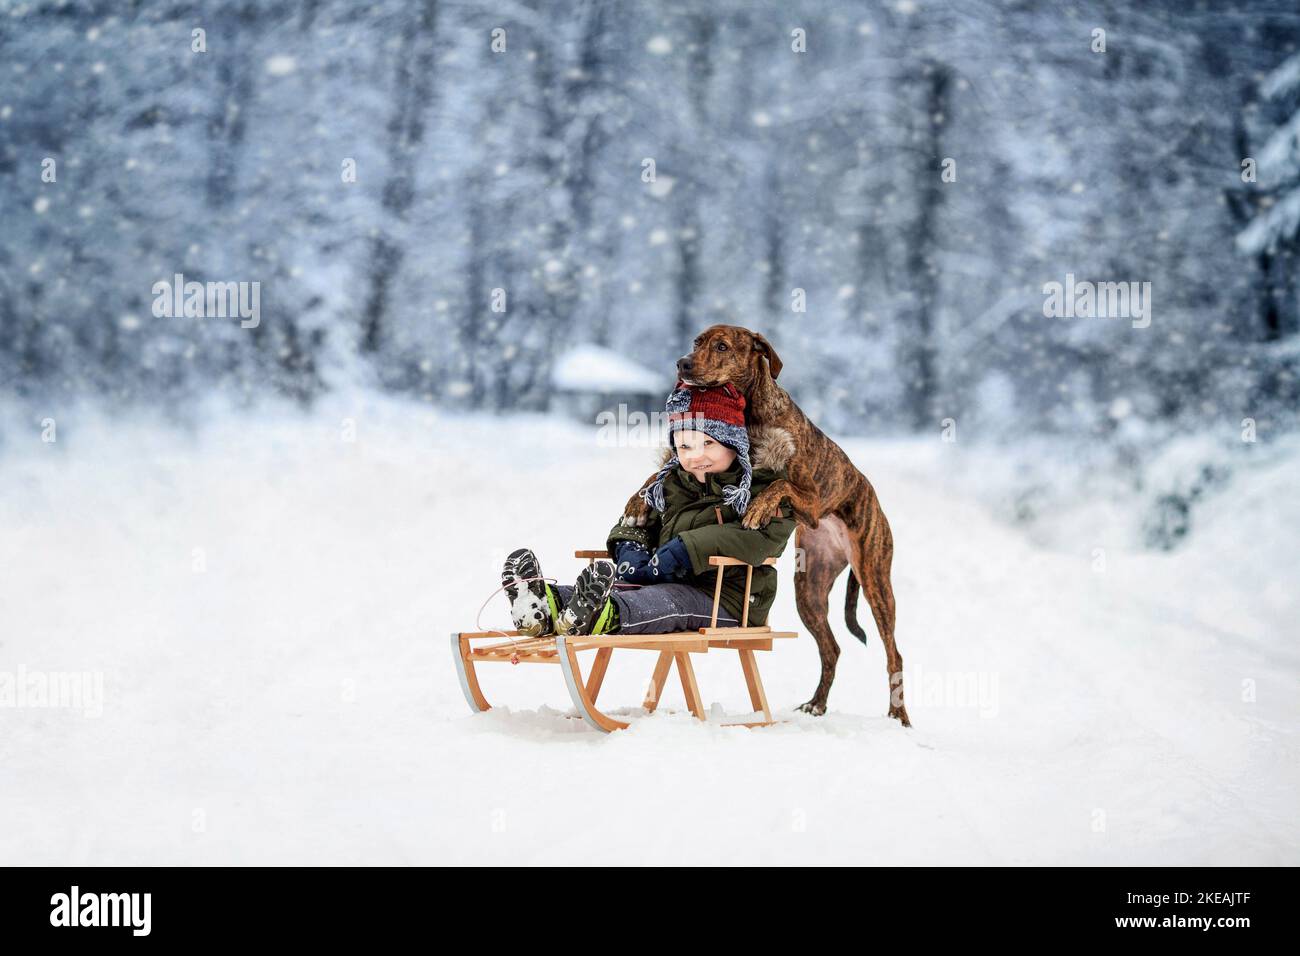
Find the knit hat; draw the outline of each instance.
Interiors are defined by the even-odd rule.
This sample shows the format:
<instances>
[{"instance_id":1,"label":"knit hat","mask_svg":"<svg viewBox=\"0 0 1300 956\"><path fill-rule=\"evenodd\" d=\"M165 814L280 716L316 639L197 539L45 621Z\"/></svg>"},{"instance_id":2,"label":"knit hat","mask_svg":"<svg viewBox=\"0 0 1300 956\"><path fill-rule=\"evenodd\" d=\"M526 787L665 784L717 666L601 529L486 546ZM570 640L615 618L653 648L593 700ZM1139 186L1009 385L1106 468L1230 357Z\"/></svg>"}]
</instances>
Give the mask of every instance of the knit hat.
<instances>
[{"instance_id":1,"label":"knit hat","mask_svg":"<svg viewBox=\"0 0 1300 956\"><path fill-rule=\"evenodd\" d=\"M668 414L668 437L670 444L675 431L700 431L735 450L743 472L740 485L727 485L723 490L723 500L743 516L749 505L752 469L749 454L749 439L744 416L746 399L730 382L720 386L701 387L689 386L679 380L666 402L665 410ZM639 492L639 496L661 513L666 510L663 487L664 478L681 464L675 452L672 457L660 470L652 483Z\"/></svg>"}]
</instances>

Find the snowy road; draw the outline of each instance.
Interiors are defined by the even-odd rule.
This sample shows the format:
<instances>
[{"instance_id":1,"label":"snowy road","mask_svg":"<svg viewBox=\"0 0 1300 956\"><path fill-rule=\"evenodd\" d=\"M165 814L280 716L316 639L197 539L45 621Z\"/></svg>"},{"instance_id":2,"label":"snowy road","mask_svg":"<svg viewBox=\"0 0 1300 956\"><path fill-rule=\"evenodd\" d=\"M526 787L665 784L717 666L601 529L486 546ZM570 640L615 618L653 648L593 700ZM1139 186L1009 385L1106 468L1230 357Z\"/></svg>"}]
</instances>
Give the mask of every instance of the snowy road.
<instances>
[{"instance_id":1,"label":"snowy road","mask_svg":"<svg viewBox=\"0 0 1300 956\"><path fill-rule=\"evenodd\" d=\"M700 725L685 714L679 687L670 682L661 712L607 737L573 719L557 668L484 668L484 690L499 710L471 717L453 672L447 634L473 626L509 549L532 546L549 574L568 584L580 566L571 551L596 546L656 454L648 448L602 448L583 431L543 418L471 419L363 405L334 409L318 423L224 421L191 439L143 428L66 423L55 446L9 436L0 467L0 673L102 673L102 714L69 707L0 706L0 862L12 864L463 863L864 863L1299 864L1300 701L1295 589L1259 586L1279 560L1295 568L1297 522L1269 509L1290 485L1271 471L1209 512L1191 545L1172 556L1126 551L1104 529L1056 551L1037 547L960 489L952 446L844 442L877 488L895 531L899 646L905 658L911 731L888 719L884 657L864 602L858 614L872 640L865 649L842 626L843 578L832 593L832 620L844 649L828 715L756 731ZM807 633L763 658L768 698L781 711L807 699L817 681L817 651ZM748 711L743 680L731 655L709 654L696 662L706 706ZM638 701L651 658L615 655L601 702ZM772 623L802 630L794 610L788 552ZM508 625L506 602L498 594L481 623ZM355 418L356 441L344 441L341 418Z\"/></svg>"}]
</instances>

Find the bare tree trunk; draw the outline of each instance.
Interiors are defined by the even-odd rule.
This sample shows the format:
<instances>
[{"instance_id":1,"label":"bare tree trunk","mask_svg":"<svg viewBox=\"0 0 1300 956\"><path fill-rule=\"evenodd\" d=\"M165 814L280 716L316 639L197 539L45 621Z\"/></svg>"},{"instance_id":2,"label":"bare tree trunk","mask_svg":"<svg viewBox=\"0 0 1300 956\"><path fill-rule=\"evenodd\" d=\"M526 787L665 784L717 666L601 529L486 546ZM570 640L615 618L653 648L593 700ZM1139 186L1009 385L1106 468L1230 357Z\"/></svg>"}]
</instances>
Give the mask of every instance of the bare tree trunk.
<instances>
[{"instance_id":1,"label":"bare tree trunk","mask_svg":"<svg viewBox=\"0 0 1300 956\"><path fill-rule=\"evenodd\" d=\"M676 138L672 152L678 179L673 191L672 212L678 249L679 266L676 281L676 298L674 314L674 330L679 348L686 349L697 333L697 303L702 285L700 251L703 238L699 210L700 194L696 186L696 178L687 173L688 164L680 138ZM708 127L708 95L713 74L711 49L716 32L716 23L709 14L695 14L688 18L690 35L695 39L690 51L689 92L696 134L702 134ZM698 143L699 135L692 135L685 140Z\"/></svg>"},{"instance_id":2,"label":"bare tree trunk","mask_svg":"<svg viewBox=\"0 0 1300 956\"><path fill-rule=\"evenodd\" d=\"M480 373L482 341L481 330L491 312L488 292L485 281L487 252L486 225L489 217L484 198L486 187L485 178L480 170L474 170L467 183L467 215L469 231L468 259L465 272L464 305L457 358L461 365L454 371L466 375L469 385L468 404L476 409L482 405L484 384Z\"/></svg>"},{"instance_id":3,"label":"bare tree trunk","mask_svg":"<svg viewBox=\"0 0 1300 956\"><path fill-rule=\"evenodd\" d=\"M370 277L370 290L363 310L362 329L362 349L368 352L378 352L383 337L389 287L402 262L405 249L392 235L392 223L404 221L415 195L414 170L417 151L423 140L425 128L424 118L432 91L438 0L421 0L412 29L403 32L396 68L393 111L388 124L390 170L382 195L382 207L390 221L380 227L371 244L373 266Z\"/></svg>"},{"instance_id":4,"label":"bare tree trunk","mask_svg":"<svg viewBox=\"0 0 1300 956\"><path fill-rule=\"evenodd\" d=\"M934 307L938 286L937 266L935 262L937 217L942 203L941 161L943 157L943 125L947 118L950 74L945 65L928 62L920 75L924 86L924 130L922 148L924 167L918 186L918 213L906 233L906 271L913 290L906 320L913 327L904 346L908 354L904 366L907 401L915 427L919 429L935 425L938 384Z\"/></svg>"},{"instance_id":5,"label":"bare tree trunk","mask_svg":"<svg viewBox=\"0 0 1300 956\"><path fill-rule=\"evenodd\" d=\"M571 322L579 301L577 253L584 248L586 233L591 221L593 189L591 171L593 160L607 138L598 110L582 108L591 93L605 85L605 59L602 51L606 32L606 5L593 2L583 7L585 19L578 54L578 69L562 81L555 44L539 43L533 62L536 88L541 92L540 102L542 131L537 160L547 189L560 189L561 201L549 207L559 211L548 220L550 256L559 268L544 270L544 296L535 322L524 327L531 328L540 323L540 346L521 398L549 408L551 393L548 380L559 341L558 329ZM574 125L587 124L578 135ZM569 144L576 140L580 144L576 149Z\"/></svg>"},{"instance_id":6,"label":"bare tree trunk","mask_svg":"<svg viewBox=\"0 0 1300 956\"><path fill-rule=\"evenodd\" d=\"M233 197L239 150L242 145L246 129L247 108L252 96L251 56L228 54L216 57L215 65L218 88L208 123L209 140L211 144L211 165L207 176L205 193L208 206L215 209L225 207ZM231 25L228 42L231 51L248 52L242 47L241 34L250 34L256 28L256 14L254 4L243 3L231 16Z\"/></svg>"},{"instance_id":7,"label":"bare tree trunk","mask_svg":"<svg viewBox=\"0 0 1300 956\"><path fill-rule=\"evenodd\" d=\"M764 301L768 313L774 326L778 323L790 306L787 296L787 286L784 245L784 224L782 216L781 191L782 187L776 161L769 162L764 189L766 260L768 267L765 284Z\"/></svg>"},{"instance_id":8,"label":"bare tree trunk","mask_svg":"<svg viewBox=\"0 0 1300 956\"><path fill-rule=\"evenodd\" d=\"M694 189L684 188L672 208L678 251L679 263L675 286L674 332L678 347L685 348L697 334L695 312L701 283L699 257L700 229Z\"/></svg>"}]
</instances>

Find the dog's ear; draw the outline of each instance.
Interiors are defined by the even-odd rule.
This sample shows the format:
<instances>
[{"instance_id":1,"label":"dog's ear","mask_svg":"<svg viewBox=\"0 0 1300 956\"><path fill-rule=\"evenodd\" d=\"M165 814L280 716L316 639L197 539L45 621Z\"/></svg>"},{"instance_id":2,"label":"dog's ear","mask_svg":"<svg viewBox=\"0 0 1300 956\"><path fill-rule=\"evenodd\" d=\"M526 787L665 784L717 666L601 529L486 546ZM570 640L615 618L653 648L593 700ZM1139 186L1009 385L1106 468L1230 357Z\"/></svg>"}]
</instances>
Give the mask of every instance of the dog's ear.
<instances>
[{"instance_id":1,"label":"dog's ear","mask_svg":"<svg viewBox=\"0 0 1300 956\"><path fill-rule=\"evenodd\" d=\"M767 358L772 379L777 379L783 364L778 355L764 336L755 332L751 332L753 339L753 346L755 350Z\"/></svg>"}]
</instances>

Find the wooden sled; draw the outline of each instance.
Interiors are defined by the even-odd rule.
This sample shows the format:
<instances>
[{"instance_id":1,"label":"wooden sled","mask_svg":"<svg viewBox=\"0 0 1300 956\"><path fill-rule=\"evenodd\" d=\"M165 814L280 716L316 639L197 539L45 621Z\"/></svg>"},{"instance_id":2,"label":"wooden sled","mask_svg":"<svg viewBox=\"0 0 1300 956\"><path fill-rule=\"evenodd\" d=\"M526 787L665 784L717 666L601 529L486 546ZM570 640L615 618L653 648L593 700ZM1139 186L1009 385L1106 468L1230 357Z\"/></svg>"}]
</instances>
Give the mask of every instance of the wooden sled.
<instances>
[{"instance_id":1,"label":"wooden sled","mask_svg":"<svg viewBox=\"0 0 1300 956\"><path fill-rule=\"evenodd\" d=\"M743 618L739 626L717 627L724 567L746 564L739 559L713 555L708 561L718 568L710 626L696 630L657 634L577 636L551 635L531 638L518 631L454 632L451 636L452 651L462 689L472 711L478 713L491 709L478 682L477 665L485 663L558 664L575 707L588 724L605 733L629 727L628 723L603 714L595 705L614 649L652 651L658 654L643 707L652 713L657 706L671 668L675 663L689 710L698 719L707 720L689 654L733 648L738 654L754 711L763 715L764 720L726 722L724 726L760 727L775 724L765 695L755 651L771 651L773 639L797 638L797 633L773 631L769 626L749 627L747 621L753 567L747 565ZM587 650L597 651L584 681L578 653ZM605 550L575 551L575 556L592 562L609 556ZM473 641L504 636L519 639L473 647ZM764 565L776 565L776 558L767 558Z\"/></svg>"}]
</instances>

